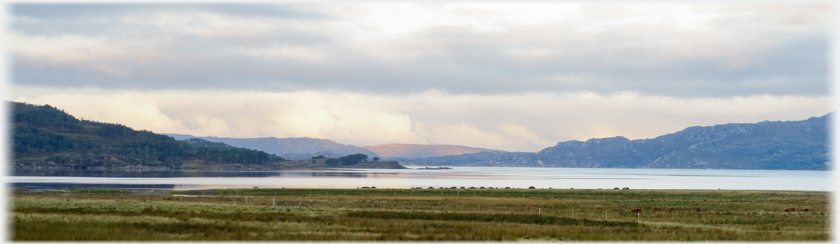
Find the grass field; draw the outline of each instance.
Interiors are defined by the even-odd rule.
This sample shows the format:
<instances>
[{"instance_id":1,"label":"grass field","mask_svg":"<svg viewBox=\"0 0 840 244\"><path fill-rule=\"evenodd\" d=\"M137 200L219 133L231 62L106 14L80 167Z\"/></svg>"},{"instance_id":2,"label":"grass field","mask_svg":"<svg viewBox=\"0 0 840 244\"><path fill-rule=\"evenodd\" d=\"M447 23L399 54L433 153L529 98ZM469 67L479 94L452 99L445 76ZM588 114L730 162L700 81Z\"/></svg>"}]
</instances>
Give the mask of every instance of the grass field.
<instances>
[{"instance_id":1,"label":"grass field","mask_svg":"<svg viewBox=\"0 0 840 244\"><path fill-rule=\"evenodd\" d=\"M10 239L17 241L49 241L150 240L184 241L201 240L314 241L559 241L826 241L830 239L830 195L826 192L694 190L474 189L228 189L220 190L154 192L135 192L124 190L80 190L30 193L15 190L10 197ZM796 208L797 212L783 212L782 208ZM641 213L630 213L633 208L642 209Z\"/></svg>"}]
</instances>

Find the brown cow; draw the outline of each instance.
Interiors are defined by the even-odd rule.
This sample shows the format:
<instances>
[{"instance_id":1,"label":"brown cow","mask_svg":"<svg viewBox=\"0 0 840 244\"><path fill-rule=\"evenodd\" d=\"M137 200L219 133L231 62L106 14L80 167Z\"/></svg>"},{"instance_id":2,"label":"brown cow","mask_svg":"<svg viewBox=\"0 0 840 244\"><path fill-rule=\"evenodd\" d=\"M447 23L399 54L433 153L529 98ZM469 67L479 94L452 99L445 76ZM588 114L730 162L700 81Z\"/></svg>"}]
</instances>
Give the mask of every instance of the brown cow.
<instances>
[{"instance_id":1,"label":"brown cow","mask_svg":"<svg viewBox=\"0 0 840 244\"><path fill-rule=\"evenodd\" d=\"M667 208L668 211L671 212L674 210L674 207L671 207Z\"/></svg>"},{"instance_id":2,"label":"brown cow","mask_svg":"<svg viewBox=\"0 0 840 244\"><path fill-rule=\"evenodd\" d=\"M801 211L805 212L809 212L811 210L807 209L804 209Z\"/></svg>"},{"instance_id":3,"label":"brown cow","mask_svg":"<svg viewBox=\"0 0 840 244\"><path fill-rule=\"evenodd\" d=\"M795 208L784 208L783 211L786 212L795 212Z\"/></svg>"},{"instance_id":4,"label":"brown cow","mask_svg":"<svg viewBox=\"0 0 840 244\"><path fill-rule=\"evenodd\" d=\"M659 209L657 207L653 207L652 210L655 211Z\"/></svg>"},{"instance_id":5,"label":"brown cow","mask_svg":"<svg viewBox=\"0 0 840 244\"><path fill-rule=\"evenodd\" d=\"M635 209L632 209L631 212L634 213L640 213L641 211L641 209L639 208Z\"/></svg>"},{"instance_id":6,"label":"brown cow","mask_svg":"<svg viewBox=\"0 0 840 244\"><path fill-rule=\"evenodd\" d=\"M696 210L697 212L701 212L701 208L697 207Z\"/></svg>"}]
</instances>

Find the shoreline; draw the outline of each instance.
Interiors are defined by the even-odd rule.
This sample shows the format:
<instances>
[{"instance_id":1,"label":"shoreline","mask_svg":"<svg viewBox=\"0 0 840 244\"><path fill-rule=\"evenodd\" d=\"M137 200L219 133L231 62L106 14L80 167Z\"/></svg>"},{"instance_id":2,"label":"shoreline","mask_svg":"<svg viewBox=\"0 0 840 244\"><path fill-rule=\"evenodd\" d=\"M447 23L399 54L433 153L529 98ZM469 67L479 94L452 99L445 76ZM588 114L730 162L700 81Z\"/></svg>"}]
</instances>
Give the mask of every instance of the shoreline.
<instances>
[{"instance_id":1,"label":"shoreline","mask_svg":"<svg viewBox=\"0 0 840 244\"><path fill-rule=\"evenodd\" d=\"M84 190L111 190L115 191L126 190L161 191L173 191L180 192L203 191L247 192L252 190L263 191L322 191L326 192L333 191L361 190L388 191L434 191L440 193L457 195L464 193L484 192L488 194L498 192L504 193L517 192L548 194L567 194L571 193L602 194L615 194L620 195L624 192L638 193L642 192L649 193L653 192L666 193L695 193L706 192L710 193L747 192L757 192L764 194L797 193L808 194L832 194L832 191L818 190L783 190L777 189L773 190L761 189L632 189L622 190L595 188L508 188L484 188L480 189L441 187L428 188L424 187L386 187L371 185L355 185L342 188L331 188L315 187L311 188L301 187L270 187L248 186L229 188L206 188L184 189L148 187L143 186L174 186L174 184L100 184L90 183L68 184L64 187L47 188L27 187L14 187L15 184L26 185L33 185L42 184L47 185L53 183L46 183L28 182L24 183L12 182L6 185L6 190L41 192L47 191L60 192L70 192ZM118 185L122 187L112 187Z\"/></svg>"}]
</instances>

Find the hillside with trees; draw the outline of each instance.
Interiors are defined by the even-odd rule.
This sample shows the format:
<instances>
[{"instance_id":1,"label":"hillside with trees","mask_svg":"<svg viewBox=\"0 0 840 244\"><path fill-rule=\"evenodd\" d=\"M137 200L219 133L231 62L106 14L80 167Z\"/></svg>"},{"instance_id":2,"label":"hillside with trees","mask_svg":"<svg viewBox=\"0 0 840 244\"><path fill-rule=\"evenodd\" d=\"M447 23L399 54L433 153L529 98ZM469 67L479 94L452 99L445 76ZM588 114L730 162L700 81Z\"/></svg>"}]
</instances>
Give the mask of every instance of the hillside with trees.
<instances>
[{"instance_id":1,"label":"hillside with trees","mask_svg":"<svg viewBox=\"0 0 840 244\"><path fill-rule=\"evenodd\" d=\"M735 123L710 126L693 126L683 130L649 139L631 140L625 137L597 138L581 141L576 140L561 142L535 153L529 152L486 152L460 155L400 160L407 165L518 167L616 168L714 169L787 170L830 170L832 166L830 161L828 128L832 113L798 121L767 121L756 123Z\"/></svg>"},{"instance_id":2,"label":"hillside with trees","mask_svg":"<svg viewBox=\"0 0 840 244\"><path fill-rule=\"evenodd\" d=\"M80 169L129 168L183 169L196 168L271 168L282 167L283 158L262 151L232 147L226 144L197 139L178 141L171 137L143 130L137 131L123 125L81 120L74 117L57 108L47 105L42 106L13 102L10 107L12 111L10 120L13 138L12 149L12 166L16 168L31 168L35 167Z\"/></svg>"}]
</instances>

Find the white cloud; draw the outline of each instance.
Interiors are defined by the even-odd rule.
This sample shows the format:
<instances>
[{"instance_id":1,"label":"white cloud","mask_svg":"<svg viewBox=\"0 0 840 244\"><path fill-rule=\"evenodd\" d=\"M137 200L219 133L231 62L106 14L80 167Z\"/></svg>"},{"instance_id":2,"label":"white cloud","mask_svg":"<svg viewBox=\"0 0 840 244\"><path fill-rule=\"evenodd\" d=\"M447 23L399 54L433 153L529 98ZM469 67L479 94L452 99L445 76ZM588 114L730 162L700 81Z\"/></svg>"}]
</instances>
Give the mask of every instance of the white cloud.
<instances>
[{"instance_id":1,"label":"white cloud","mask_svg":"<svg viewBox=\"0 0 840 244\"><path fill-rule=\"evenodd\" d=\"M136 129L145 129L160 133L175 133L208 136L250 138L255 137L304 137L323 138L360 146L394 143L451 144L516 151L537 151L561 141L618 136L634 139L651 138L697 125L706 126L725 123L753 123L765 120L800 120L815 116L821 116L830 111L829 97L777 96L766 95L725 98L684 98L645 96L634 93L603 95L588 92L511 94L503 95L455 95L432 91L401 96L388 96L341 92L236 92L214 91L204 92L172 90L160 92L88 89L62 91L35 87L15 86L15 100L38 104L48 104L64 109L73 116L105 122L121 123Z\"/></svg>"},{"instance_id":2,"label":"white cloud","mask_svg":"<svg viewBox=\"0 0 840 244\"><path fill-rule=\"evenodd\" d=\"M13 32L8 33L9 41L9 47L11 52L25 54L31 57L41 58L45 62L52 64L58 64L90 61L95 58L92 54L97 53L109 53L113 51L106 45L107 39L103 37L92 37L76 35L62 35L49 37L41 36L31 36Z\"/></svg>"},{"instance_id":3,"label":"white cloud","mask_svg":"<svg viewBox=\"0 0 840 244\"><path fill-rule=\"evenodd\" d=\"M275 18L253 11L273 6L251 6L235 14L201 7L183 8L168 6L125 5L119 14L92 14L97 6L80 5L66 12L79 12L80 17L13 15L10 33L14 83L24 85L70 86L85 85L109 88L175 89L254 89L278 91L321 90L410 94L433 90L462 94L487 94L591 91L599 93L630 91L663 96L746 96L760 94L825 95L828 12L825 4L657 4L483 3L377 3L373 4L295 5L299 9L317 12L328 17L299 19ZM780 81L761 86L749 84L771 75ZM61 13L60 6L50 10ZM569 81L555 78L574 77ZM272 5L281 8L293 5Z\"/></svg>"}]
</instances>

